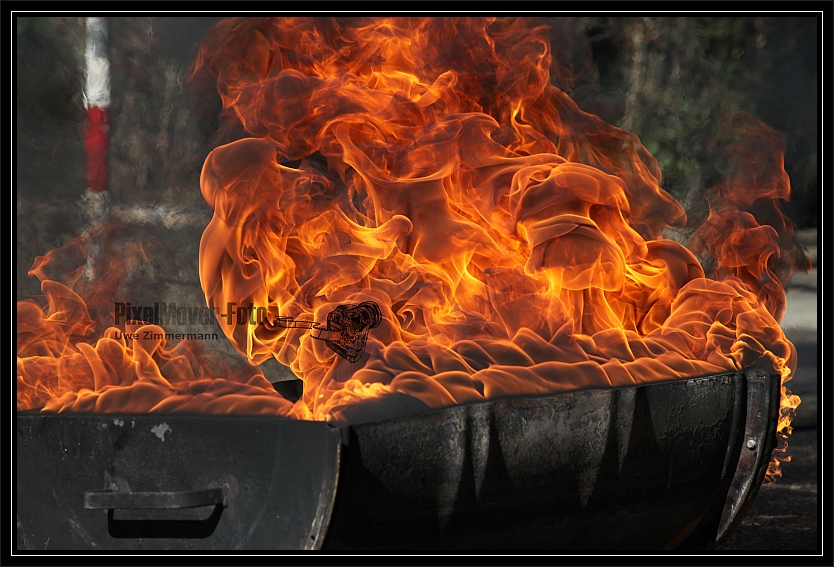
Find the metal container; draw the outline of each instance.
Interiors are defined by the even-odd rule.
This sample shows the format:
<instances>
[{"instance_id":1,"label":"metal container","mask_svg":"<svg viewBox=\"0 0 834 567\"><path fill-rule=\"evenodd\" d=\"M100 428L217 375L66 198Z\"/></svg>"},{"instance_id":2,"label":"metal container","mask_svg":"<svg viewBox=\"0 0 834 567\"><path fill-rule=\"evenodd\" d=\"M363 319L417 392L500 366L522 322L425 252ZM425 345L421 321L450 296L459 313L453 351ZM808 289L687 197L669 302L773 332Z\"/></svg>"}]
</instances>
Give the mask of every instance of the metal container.
<instances>
[{"instance_id":1,"label":"metal container","mask_svg":"<svg viewBox=\"0 0 834 567\"><path fill-rule=\"evenodd\" d=\"M721 543L738 523L757 492L775 444L779 405L779 375L751 371L617 389L589 390L545 396L501 399L379 421L379 410L392 400L354 407L345 426L267 417L179 415L17 414L17 548L22 549L559 549L708 549Z\"/></svg>"}]
</instances>

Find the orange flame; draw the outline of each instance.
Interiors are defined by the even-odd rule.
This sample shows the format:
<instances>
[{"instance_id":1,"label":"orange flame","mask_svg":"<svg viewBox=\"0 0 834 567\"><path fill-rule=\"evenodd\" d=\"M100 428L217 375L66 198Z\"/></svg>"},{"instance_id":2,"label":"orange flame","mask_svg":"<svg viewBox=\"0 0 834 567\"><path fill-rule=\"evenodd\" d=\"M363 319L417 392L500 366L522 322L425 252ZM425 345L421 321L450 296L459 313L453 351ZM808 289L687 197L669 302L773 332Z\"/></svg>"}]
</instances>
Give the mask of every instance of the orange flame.
<instances>
[{"instance_id":1,"label":"orange flame","mask_svg":"<svg viewBox=\"0 0 834 567\"><path fill-rule=\"evenodd\" d=\"M743 369L763 358L787 381L796 366L796 353L778 325L785 303L781 282L808 265L775 201L790 196L775 133L743 114L726 125L737 138L729 151L738 158L727 182L716 188L709 217L692 238L692 249L713 264L706 273L698 258L681 244L661 237L662 229L687 224L683 208L662 189L659 165L635 136L582 111L552 82L571 84L568 68L552 56L548 27L533 19L388 18L367 20L282 18L221 21L210 33L197 56L196 75L215 79L229 126L252 136L218 147L207 157L200 180L203 195L215 211L200 246L200 277L209 307L252 305L266 310L270 322L282 317L321 322L339 304L375 301L384 317L368 338L365 356L352 365L301 329L221 320L219 324L236 349L255 365L274 357L305 382L304 396L294 406L266 393L262 378L245 384L256 392L221 388L223 395L256 394L257 402L214 406L228 411L271 412L306 419L342 419L342 409L359 399L405 393L434 408L497 397L638 384ZM131 384L165 383L171 398L201 408L191 384L208 379L204 371L173 379L158 361L179 358L162 344L120 343L105 334L93 348L73 340L87 336L83 308L71 325L61 313L78 304L71 291L44 283L51 309L40 313L26 303L33 340L18 347L19 367L36 364L26 349L53 318L65 327L63 337L44 356L85 367L91 392L119 392L120 380L95 382L96 357L116 356L124 365L105 364L111 377L129 366L137 377ZM60 385L39 389L25 377L18 407L38 407L21 395L48 401L48 409L93 408ZM790 410L799 402L783 389L783 430L789 432ZM150 410L174 409L160 397Z\"/></svg>"},{"instance_id":2,"label":"orange flame","mask_svg":"<svg viewBox=\"0 0 834 567\"><path fill-rule=\"evenodd\" d=\"M708 252L715 266L712 276L718 279L734 277L743 281L759 298L777 321L782 321L786 308L785 294L781 282L786 281L797 271L808 272L812 265L794 238L792 223L779 210L777 200L789 200L791 185L783 164L785 138L747 113L735 113L721 123L721 132L731 164L728 179L713 188L713 196L709 199L710 215L692 236L690 245L697 253ZM798 396L790 394L785 385L795 369L795 363L789 367L773 364L782 376L780 417L777 428L781 441L769 466L767 479L771 481L780 477L779 462L789 462L791 457L782 456L787 449L787 437L792 432L790 424L800 400ZM791 361L796 355L792 344L788 343Z\"/></svg>"},{"instance_id":3,"label":"orange flame","mask_svg":"<svg viewBox=\"0 0 834 567\"><path fill-rule=\"evenodd\" d=\"M232 368L222 360L214 360L199 341L184 340L175 345L168 345L162 327L141 322L123 324L123 328L107 325L112 319L113 302L131 268L149 259L145 248L136 244L114 245L114 238L123 231L120 227L113 225L98 228L37 259L29 275L41 278L44 297L17 302L17 406L19 410L41 408L45 411L130 412L153 412L188 411L208 413L240 412L287 415L293 405L279 396L260 372L246 373ZM91 274L86 259L96 249L108 259ZM51 280L62 272L69 274L60 281Z\"/></svg>"}]
</instances>

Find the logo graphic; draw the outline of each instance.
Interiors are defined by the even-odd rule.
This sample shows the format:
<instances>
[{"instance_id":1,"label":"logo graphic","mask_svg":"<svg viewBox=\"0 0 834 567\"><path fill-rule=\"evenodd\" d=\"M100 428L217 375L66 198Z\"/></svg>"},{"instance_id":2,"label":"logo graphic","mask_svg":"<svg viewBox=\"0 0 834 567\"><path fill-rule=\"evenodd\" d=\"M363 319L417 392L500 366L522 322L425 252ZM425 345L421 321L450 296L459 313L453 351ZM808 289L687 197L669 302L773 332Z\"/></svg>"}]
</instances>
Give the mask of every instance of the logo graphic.
<instances>
[{"instance_id":1,"label":"logo graphic","mask_svg":"<svg viewBox=\"0 0 834 567\"><path fill-rule=\"evenodd\" d=\"M320 322L297 320L287 317L279 317L271 324L281 328L299 328L311 330L310 336L318 340L323 340L328 347L351 363L357 362L364 352L370 329L378 327L382 320L382 314L377 302L368 301L355 305L341 305L329 313L324 328ZM227 324L269 324L266 308L251 305L235 307L235 303L228 303L224 311L208 307L189 307L179 306L175 303L156 303L152 306L134 306L129 303L115 302L114 307L114 321L116 326L128 321L139 321L160 326L167 325L211 325L217 318L224 319ZM217 338L217 334L187 333L166 333L164 338L175 339L188 338L200 339Z\"/></svg>"},{"instance_id":2,"label":"logo graphic","mask_svg":"<svg viewBox=\"0 0 834 567\"><path fill-rule=\"evenodd\" d=\"M377 303L369 301L353 306L340 305L328 314L326 328L321 328L320 323L308 321L299 321L281 317L276 320L276 326L287 328L310 328L312 337L319 340L324 340L327 346L342 357L352 363L356 362L362 356L370 329L378 327L382 319L382 315Z\"/></svg>"}]
</instances>

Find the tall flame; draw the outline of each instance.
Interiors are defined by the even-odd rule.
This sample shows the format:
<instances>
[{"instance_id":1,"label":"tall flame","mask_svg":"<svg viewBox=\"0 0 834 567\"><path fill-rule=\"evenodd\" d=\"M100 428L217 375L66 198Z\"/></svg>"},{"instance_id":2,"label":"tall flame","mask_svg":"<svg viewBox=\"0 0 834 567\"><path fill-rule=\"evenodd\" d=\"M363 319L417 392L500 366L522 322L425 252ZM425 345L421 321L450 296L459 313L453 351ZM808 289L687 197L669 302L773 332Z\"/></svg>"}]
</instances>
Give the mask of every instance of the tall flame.
<instances>
[{"instance_id":1,"label":"tall flame","mask_svg":"<svg viewBox=\"0 0 834 567\"><path fill-rule=\"evenodd\" d=\"M776 203L790 197L777 134L746 114L725 123L735 161L728 180L714 189L710 214L689 244L702 261L680 243L662 238L663 229L687 224L683 208L661 188L660 166L635 136L582 111L553 83L570 84L569 70L552 54L549 27L534 19L452 18L312 19L308 18L224 20L209 33L197 58L195 76L216 81L228 126L250 136L216 148L206 159L199 184L214 213L200 246L200 278L209 306L248 305L265 308L269 322L219 322L234 347L255 365L274 357L305 382L304 397L293 405L268 402L269 411L306 419L343 419L343 409L358 399L405 393L434 408L497 397L638 384L742 369L763 360L787 381L796 366L796 352L778 325L786 306L781 282L808 265ZM343 359L305 331L269 323L282 316L321 322L337 305L376 301L384 318L368 337L365 356L354 364ZM140 368L157 346L120 344L121 354ZM70 340L49 355L90 358L90 348ZM790 413L799 400L783 390L783 430L789 431ZM225 411L259 411L257 404L229 405ZM69 294L44 282L49 297ZM55 318L55 308L26 317ZM97 345L117 351L106 334Z\"/></svg>"}]
</instances>

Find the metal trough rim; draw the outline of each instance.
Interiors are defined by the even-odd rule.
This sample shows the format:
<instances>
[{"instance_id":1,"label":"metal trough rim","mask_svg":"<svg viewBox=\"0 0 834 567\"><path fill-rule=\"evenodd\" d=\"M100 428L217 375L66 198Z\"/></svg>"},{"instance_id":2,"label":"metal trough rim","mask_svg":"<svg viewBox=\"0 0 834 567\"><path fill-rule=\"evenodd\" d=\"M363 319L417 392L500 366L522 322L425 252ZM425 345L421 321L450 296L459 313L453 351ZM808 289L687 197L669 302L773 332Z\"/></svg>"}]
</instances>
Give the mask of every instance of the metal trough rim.
<instances>
[{"instance_id":1,"label":"metal trough rim","mask_svg":"<svg viewBox=\"0 0 834 567\"><path fill-rule=\"evenodd\" d=\"M372 421L347 424L334 424L325 422L307 427L323 428L336 434L341 440L335 448L335 469L332 473L333 491L318 504L316 514L318 521L313 547L319 548L326 544L332 512L340 491L347 490L339 472L344 470L345 451L356 451L350 445L351 437L364 430L386 427L409 420L441 418L454 413L458 415L487 408L491 411L499 405L518 406L527 402L534 403L580 396L595 392L612 394L616 391L645 390L658 385L689 385L700 380L709 382L719 379L737 379L743 386L747 402L742 416L744 441L754 440L758 451L739 450L733 476L724 504L715 538L706 542L700 542L699 546L708 548L720 545L738 524L753 500L763 479L771 453L776 444L775 429L778 418L780 378L777 374L758 371L742 372L729 372L683 379L673 379L617 388L593 388L550 394L504 397L437 409L430 409L422 413ZM181 419L212 424L237 422L242 423L299 422L294 419L279 416L213 415L189 413L100 414L86 413L48 413L36 411L18 412L18 423L28 418L65 419L85 418L100 420L168 420L172 423Z\"/></svg>"},{"instance_id":2,"label":"metal trough rim","mask_svg":"<svg viewBox=\"0 0 834 567\"><path fill-rule=\"evenodd\" d=\"M489 404L511 400L543 400L581 393L594 392L612 392L659 385L674 384L713 379L749 373L778 376L775 372L749 371L736 371L728 370L720 373L681 378L671 378L624 386L578 388L554 393L510 395L491 398L436 408L426 406L417 413L385 418L373 421L380 423L419 415L437 414L460 408ZM318 420L302 420L285 416L256 414L251 415L240 413L212 414L189 411L161 412L144 412L140 413L128 412L78 412L74 411L50 412L36 408L25 410L16 410L16 416L47 416L112 418L133 419L138 417L163 416L184 417L211 420L237 419L256 420L281 420L320 423L336 428L349 427L359 423ZM357 406L382 399L386 396L404 397L408 395L397 393L390 393L376 398L370 398L356 402ZM297 379L284 382L300 381Z\"/></svg>"}]
</instances>

